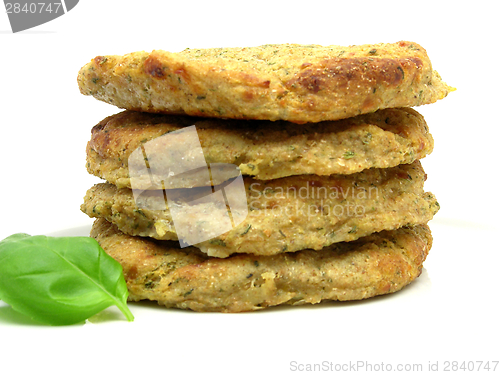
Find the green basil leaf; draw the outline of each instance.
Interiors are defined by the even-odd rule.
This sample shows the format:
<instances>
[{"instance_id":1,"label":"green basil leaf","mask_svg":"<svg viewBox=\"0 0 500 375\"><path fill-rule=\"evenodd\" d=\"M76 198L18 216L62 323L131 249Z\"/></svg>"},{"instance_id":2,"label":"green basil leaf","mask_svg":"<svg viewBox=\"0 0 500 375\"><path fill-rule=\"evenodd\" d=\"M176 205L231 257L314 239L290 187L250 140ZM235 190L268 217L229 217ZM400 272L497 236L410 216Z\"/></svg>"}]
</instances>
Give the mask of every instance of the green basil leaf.
<instances>
[{"instance_id":1,"label":"green basil leaf","mask_svg":"<svg viewBox=\"0 0 500 375\"><path fill-rule=\"evenodd\" d=\"M60 237L32 236L20 233L8 237L0 242L0 298L15 310L43 323L54 325L66 325L81 322L110 306L116 305L130 322L135 319L126 304L128 293L121 265L108 255L104 251L94 239L87 237Z\"/></svg>"}]
</instances>

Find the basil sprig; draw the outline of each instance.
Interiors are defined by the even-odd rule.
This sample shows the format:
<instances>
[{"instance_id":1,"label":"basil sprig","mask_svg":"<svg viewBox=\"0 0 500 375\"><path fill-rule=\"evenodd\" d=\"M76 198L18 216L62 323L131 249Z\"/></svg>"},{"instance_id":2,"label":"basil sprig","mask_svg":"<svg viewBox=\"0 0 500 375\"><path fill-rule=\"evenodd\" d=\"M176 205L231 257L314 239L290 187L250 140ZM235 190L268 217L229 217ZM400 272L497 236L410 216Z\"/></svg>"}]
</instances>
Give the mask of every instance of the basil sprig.
<instances>
[{"instance_id":1,"label":"basil sprig","mask_svg":"<svg viewBox=\"0 0 500 375\"><path fill-rule=\"evenodd\" d=\"M15 310L43 323L53 325L67 325L81 322L110 306L117 305L129 322L134 318L126 303L128 293L122 270L121 265L108 255L104 251L94 239L86 237L57 237L35 236L19 233L8 237L0 242L0 299L9 304Z\"/></svg>"}]
</instances>

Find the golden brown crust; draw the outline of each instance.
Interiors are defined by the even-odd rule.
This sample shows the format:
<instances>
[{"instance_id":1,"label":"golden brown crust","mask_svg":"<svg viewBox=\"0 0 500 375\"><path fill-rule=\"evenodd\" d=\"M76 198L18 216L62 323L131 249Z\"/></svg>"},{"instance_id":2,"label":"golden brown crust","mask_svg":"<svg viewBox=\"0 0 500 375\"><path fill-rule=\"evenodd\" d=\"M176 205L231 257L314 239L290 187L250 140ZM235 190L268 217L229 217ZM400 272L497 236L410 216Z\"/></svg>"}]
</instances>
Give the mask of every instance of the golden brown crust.
<instances>
[{"instance_id":1,"label":"golden brown crust","mask_svg":"<svg viewBox=\"0 0 500 375\"><path fill-rule=\"evenodd\" d=\"M242 173L264 181L293 175L310 174L323 175L356 173L368 168L385 168L411 163L428 155L433 150L433 139L422 116L410 108L383 109L374 113L347 119L299 126L289 122L206 119L172 115L159 115L127 111L106 118L92 129L92 136L87 148L87 171L121 187L131 187L128 166L128 159L133 151L152 140L190 125L195 125L206 161L210 163L231 163L239 166ZM174 147L162 147L156 152L167 153L181 142L173 141ZM180 188L197 186L195 181L189 181ZM149 185L138 186L136 177L135 188L147 189Z\"/></svg>"},{"instance_id":2,"label":"golden brown crust","mask_svg":"<svg viewBox=\"0 0 500 375\"><path fill-rule=\"evenodd\" d=\"M391 230L407 225L414 225L428 222L440 208L433 194L423 191L425 174L418 160L413 164L384 169L370 169L353 175L334 175L326 177L312 175L296 176L276 180L262 181L245 178L246 202L240 203L248 205L248 216L238 225L225 233L194 245L210 256L226 257L234 253L244 253L266 255L310 249L319 250L333 243L353 240L383 230ZM138 208L131 190L126 188L118 189L110 184L97 184L87 192L80 210L92 217L102 217L117 225L120 230L131 235L152 237L163 240L177 240L176 227L187 228L194 234L212 233L213 223L222 222L227 211L225 204L222 211L217 202L205 202L197 204L185 204L197 198L187 199L183 193L178 201L169 195L168 205L182 208L184 214L176 219L175 226L169 209L161 210ZM239 192L226 190L228 202L240 202L241 198L232 195ZM163 198L163 191L150 191L146 202L154 202L155 194ZM231 206L232 214L239 208Z\"/></svg>"},{"instance_id":3,"label":"golden brown crust","mask_svg":"<svg viewBox=\"0 0 500 375\"><path fill-rule=\"evenodd\" d=\"M299 305L309 303L313 304L325 300L357 300L398 291L411 282L421 274L423 263L432 245L432 237L428 227L423 225L382 232L347 243L339 243L319 251L304 250L296 253L289 253L270 256L258 256L243 254L224 259L210 258L195 248L179 249L174 243L128 236L103 219L96 219L90 235L97 240L107 253L122 265L129 292L129 301L153 300L164 306L199 311L240 312L260 309L281 304Z\"/></svg>"},{"instance_id":4,"label":"golden brown crust","mask_svg":"<svg viewBox=\"0 0 500 375\"><path fill-rule=\"evenodd\" d=\"M454 89L445 84L432 67L426 52L419 44L404 41L395 43L353 46L348 47L288 44L243 48L188 49L179 53L172 53L164 51L137 52L121 56L98 56L79 71L78 82L81 92L122 108L150 112L242 119L283 120L299 123L316 122L346 118L384 108L409 107L432 103L443 98Z\"/></svg>"}]
</instances>

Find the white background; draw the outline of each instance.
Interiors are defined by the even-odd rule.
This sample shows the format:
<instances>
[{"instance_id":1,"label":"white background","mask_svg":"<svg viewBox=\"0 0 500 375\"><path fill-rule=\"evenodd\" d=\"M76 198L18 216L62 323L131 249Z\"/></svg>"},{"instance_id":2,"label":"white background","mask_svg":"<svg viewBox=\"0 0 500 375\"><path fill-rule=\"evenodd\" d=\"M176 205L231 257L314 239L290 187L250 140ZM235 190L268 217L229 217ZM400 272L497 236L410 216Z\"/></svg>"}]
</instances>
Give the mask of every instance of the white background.
<instances>
[{"instance_id":1,"label":"white background","mask_svg":"<svg viewBox=\"0 0 500 375\"><path fill-rule=\"evenodd\" d=\"M498 104L499 77L498 10L496 2L394 1L254 1L250 2L194 1L109 1L83 0L64 17L24 32L12 35L6 14L0 5L0 161L0 240L16 232L82 234L92 221L78 210L87 189L100 180L85 171L85 148L92 126L120 109L80 94L75 80L80 67L98 55L157 49L176 51L186 48L244 46L274 43L336 44L345 45L409 40L421 44L427 51L435 68L456 91L436 104L417 108L425 117L435 139L435 152L422 162L428 175L426 189L436 194L442 208L432 223L435 242L420 279L398 294L361 302L345 303L326 303L319 306L274 309L246 314L203 314L157 308L154 304L130 304L136 322L128 323L112 308L83 324L70 327L42 327L19 316L0 301L0 366L20 371L50 369L52 373L127 373L134 372L177 373L297 373L307 364L345 364L365 360L374 365L421 364L426 371L430 362L444 371L447 361L500 361L498 308L500 247L495 235L498 230L498 151L500 147Z\"/></svg>"}]
</instances>

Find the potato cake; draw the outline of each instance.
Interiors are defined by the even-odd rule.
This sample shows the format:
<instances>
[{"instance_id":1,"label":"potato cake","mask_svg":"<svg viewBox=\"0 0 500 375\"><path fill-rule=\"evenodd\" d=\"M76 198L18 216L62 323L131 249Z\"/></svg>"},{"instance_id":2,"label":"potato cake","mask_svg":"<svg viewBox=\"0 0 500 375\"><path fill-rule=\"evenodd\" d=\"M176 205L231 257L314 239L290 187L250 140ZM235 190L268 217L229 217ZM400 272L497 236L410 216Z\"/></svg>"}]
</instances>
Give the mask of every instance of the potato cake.
<instances>
[{"instance_id":1,"label":"potato cake","mask_svg":"<svg viewBox=\"0 0 500 375\"><path fill-rule=\"evenodd\" d=\"M354 241L334 244L320 251L307 250L270 256L261 256L242 254L223 259L211 258L194 247L180 249L176 243L129 236L119 231L116 226L101 218L95 221L90 235L98 241L105 251L122 265L129 292L129 301L151 300L165 306L198 311L240 312L263 309L267 307L283 304L297 305L318 303L324 300L358 300L398 291L411 282L421 274L423 263L432 245L432 238L428 225L422 225L377 233Z\"/></svg>"},{"instance_id":2,"label":"potato cake","mask_svg":"<svg viewBox=\"0 0 500 375\"><path fill-rule=\"evenodd\" d=\"M298 126L289 122L207 119L173 115L162 115L125 111L106 118L92 129L92 135L87 147L87 168L90 173L100 177L119 187L131 187L128 160L133 151L147 144L150 156L154 155L157 161L154 170L150 169L148 174L134 180L134 188L147 189L152 186L150 178L157 184L169 173L168 169L171 163L162 161L173 159L174 155L186 156L189 151L183 138L173 132L195 124L206 162L210 164L227 163L238 165L243 175L250 175L263 181L294 175L309 174L323 175L356 173L368 168L386 168L413 162L431 153L433 148L433 139L422 116L411 108L398 108L384 110L343 120L325 122ZM175 179L175 183L167 184L166 188L187 188L207 184L202 177ZM235 177L235 169L228 169L224 176L228 179ZM170 134L167 138L161 137Z\"/></svg>"},{"instance_id":3,"label":"potato cake","mask_svg":"<svg viewBox=\"0 0 500 375\"><path fill-rule=\"evenodd\" d=\"M150 53L142 51L123 55L98 56L80 69L77 79L81 93L120 107L137 111L224 118L268 120L283 120L299 123L317 122L351 117L385 108L410 107L432 103L445 97L453 88L444 83L438 73L432 69L430 60L424 48L415 43L402 41L397 43L370 44L355 46L328 46L287 44L240 48L187 49L178 53L156 50Z\"/></svg>"},{"instance_id":4,"label":"potato cake","mask_svg":"<svg viewBox=\"0 0 500 375\"><path fill-rule=\"evenodd\" d=\"M226 188L228 202L237 202L248 207L248 216L234 219L241 223L228 232L196 244L201 251L211 256L224 258L234 253L246 253L260 255L270 255L307 249L319 250L334 243L354 240L378 231L395 229L403 226L427 223L440 208L433 194L424 192L423 187L426 176L419 161L412 164L382 169L369 169L356 174L327 176L305 175L266 181L244 178L247 200L243 202ZM176 227L188 228L193 235L201 237L214 229L214 223L221 223L227 213L226 207L212 202L189 204L197 197L195 193L200 188L180 189L179 199L169 197L167 210L154 209L157 199L163 200L163 191L148 190L144 206L138 208L131 189L125 188L119 189L108 183L94 185L86 194L81 210L91 217L102 217L115 224L120 230L129 235L151 237L162 240L177 240ZM184 214L174 222L169 207L180 208ZM192 191L192 199L186 199L186 190ZM231 206L232 213L237 212L238 207Z\"/></svg>"}]
</instances>

